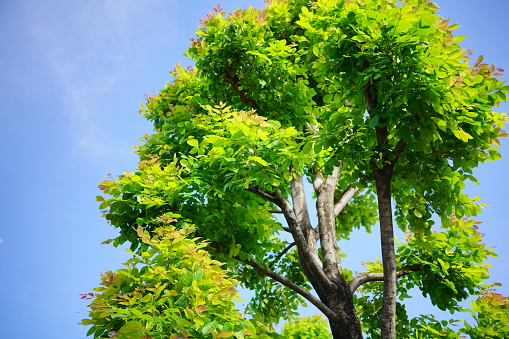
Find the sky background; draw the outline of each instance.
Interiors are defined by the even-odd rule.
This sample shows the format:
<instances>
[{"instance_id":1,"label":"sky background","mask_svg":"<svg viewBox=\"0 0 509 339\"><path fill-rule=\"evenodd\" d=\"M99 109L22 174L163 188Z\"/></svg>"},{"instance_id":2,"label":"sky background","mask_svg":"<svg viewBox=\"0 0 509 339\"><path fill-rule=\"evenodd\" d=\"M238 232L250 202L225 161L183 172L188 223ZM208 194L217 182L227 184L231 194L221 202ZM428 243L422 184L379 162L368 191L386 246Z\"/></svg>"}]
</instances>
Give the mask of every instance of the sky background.
<instances>
[{"instance_id":1,"label":"sky background","mask_svg":"<svg viewBox=\"0 0 509 339\"><path fill-rule=\"evenodd\" d=\"M0 0L0 137L3 157L0 174L5 189L1 197L0 243L0 337L22 339L55 339L84 338L87 328L77 324L87 313L88 300L80 300L79 294L89 292L98 285L100 272L118 269L129 256L123 250L99 243L118 234L101 217L94 197L100 193L96 185L109 173L116 174L134 170L137 159L131 147L141 143L137 137L151 132L151 126L137 112L144 96L163 87L170 78L169 71L177 62L190 63L183 55L200 19L215 6L218 0L97 0L79 1L57 0ZM455 34L468 36L461 45L485 56L485 62L509 69L509 46L507 42L509 2L505 0L437 0L443 16L463 26ZM467 193L490 205L477 219L483 222L480 230L486 233L485 243L496 248L500 258L489 261L493 266L490 280L507 284L498 290L509 296L508 196L509 140L502 140L502 160L481 166L476 172L481 185L468 185ZM355 233L351 244L342 249L352 257L344 262L349 268L360 269L361 261L371 261L380 254L377 235L367 236ZM228 11L249 6L262 7L263 0L225 0L219 3ZM414 315L420 312L438 314L426 301L417 298L408 310ZM508 104L498 110L508 112ZM303 310L306 315L316 310Z\"/></svg>"}]
</instances>

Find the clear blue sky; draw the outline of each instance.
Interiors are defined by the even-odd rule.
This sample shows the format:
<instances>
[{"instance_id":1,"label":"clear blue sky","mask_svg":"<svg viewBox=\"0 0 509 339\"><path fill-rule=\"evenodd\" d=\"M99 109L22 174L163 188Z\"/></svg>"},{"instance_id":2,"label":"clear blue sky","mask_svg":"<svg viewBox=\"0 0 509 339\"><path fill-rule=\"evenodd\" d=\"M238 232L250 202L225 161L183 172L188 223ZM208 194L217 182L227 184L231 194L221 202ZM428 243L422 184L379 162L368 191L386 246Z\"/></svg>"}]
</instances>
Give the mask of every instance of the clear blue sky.
<instances>
[{"instance_id":1,"label":"clear blue sky","mask_svg":"<svg viewBox=\"0 0 509 339\"><path fill-rule=\"evenodd\" d=\"M128 256L124 251L99 243L117 234L101 217L94 199L99 192L97 185L108 173L117 174L135 168L136 158L131 147L140 143L138 137L152 128L137 112L145 94L161 88L170 77L168 71L178 62L189 63L182 55L200 20L219 0L100 0L79 1L57 0L0 1L0 134L3 158L0 174L4 187L1 200L0 241L0 337L23 339L54 339L85 338L86 328L75 324L86 316L88 302L79 299L79 294L88 292L98 284L100 272L117 269ZM509 2L505 0L438 0L442 15L463 26L456 33L468 36L461 45L485 56L485 61L509 69L509 46L507 42ZM483 221L481 231L486 233L485 242L497 248L500 258L492 261L492 281L507 283L500 291L509 295L508 197L509 140L502 140L503 160L484 165L476 172L482 186L468 185L468 194L482 196L482 202L490 205L477 219ZM361 261L372 261L379 253L377 237L359 236L349 250L356 269ZM263 0L225 0L220 3L228 11L238 7L262 6ZM411 310L437 313L420 300ZM508 112L508 104L499 109Z\"/></svg>"}]
</instances>

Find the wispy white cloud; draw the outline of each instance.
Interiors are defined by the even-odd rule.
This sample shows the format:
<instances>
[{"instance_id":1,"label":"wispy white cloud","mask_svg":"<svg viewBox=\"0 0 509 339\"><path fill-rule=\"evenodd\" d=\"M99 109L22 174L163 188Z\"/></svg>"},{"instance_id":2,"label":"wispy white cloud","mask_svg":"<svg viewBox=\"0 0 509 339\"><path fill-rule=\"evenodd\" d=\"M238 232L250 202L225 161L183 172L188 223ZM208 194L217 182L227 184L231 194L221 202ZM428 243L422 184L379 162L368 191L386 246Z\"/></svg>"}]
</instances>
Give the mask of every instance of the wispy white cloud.
<instances>
[{"instance_id":1,"label":"wispy white cloud","mask_svg":"<svg viewBox=\"0 0 509 339\"><path fill-rule=\"evenodd\" d=\"M114 141L101 122L101 117L107 112L102 112L107 95L119 84L129 71L129 55L132 49L130 35L136 28L136 16L140 14L141 8L139 2L132 0L118 0L74 2L47 0L41 2L33 9L30 32L35 39L42 56L61 83L61 91L59 95L66 112L68 123L66 127L77 152L85 153L93 157L102 157L111 155Z\"/></svg>"}]
</instances>

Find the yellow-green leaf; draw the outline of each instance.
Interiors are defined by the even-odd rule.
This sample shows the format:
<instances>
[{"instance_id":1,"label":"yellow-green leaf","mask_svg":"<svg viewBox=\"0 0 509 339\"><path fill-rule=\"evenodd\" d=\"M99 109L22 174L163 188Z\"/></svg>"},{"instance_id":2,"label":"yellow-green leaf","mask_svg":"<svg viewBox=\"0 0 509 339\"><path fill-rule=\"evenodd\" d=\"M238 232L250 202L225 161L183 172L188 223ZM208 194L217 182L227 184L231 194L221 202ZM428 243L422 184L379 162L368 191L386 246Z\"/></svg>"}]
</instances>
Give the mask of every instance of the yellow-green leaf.
<instances>
[{"instance_id":1,"label":"yellow-green leaf","mask_svg":"<svg viewBox=\"0 0 509 339\"><path fill-rule=\"evenodd\" d=\"M198 147L199 145L199 143L197 139L189 139L191 140L187 140L187 142L190 146L194 147Z\"/></svg>"},{"instance_id":2,"label":"yellow-green leaf","mask_svg":"<svg viewBox=\"0 0 509 339\"><path fill-rule=\"evenodd\" d=\"M464 142L469 142L467 141L474 138L469 134L460 128L456 129L453 129L453 134L459 139Z\"/></svg>"},{"instance_id":3,"label":"yellow-green leaf","mask_svg":"<svg viewBox=\"0 0 509 339\"><path fill-rule=\"evenodd\" d=\"M217 336L217 338L228 338L233 336L234 334L233 332L229 331L224 331L220 332Z\"/></svg>"},{"instance_id":4,"label":"yellow-green leaf","mask_svg":"<svg viewBox=\"0 0 509 339\"><path fill-rule=\"evenodd\" d=\"M248 160L257 162L258 163L262 165L263 166L268 166L268 163L264 160L261 158L257 156L252 156L248 158Z\"/></svg>"}]
</instances>

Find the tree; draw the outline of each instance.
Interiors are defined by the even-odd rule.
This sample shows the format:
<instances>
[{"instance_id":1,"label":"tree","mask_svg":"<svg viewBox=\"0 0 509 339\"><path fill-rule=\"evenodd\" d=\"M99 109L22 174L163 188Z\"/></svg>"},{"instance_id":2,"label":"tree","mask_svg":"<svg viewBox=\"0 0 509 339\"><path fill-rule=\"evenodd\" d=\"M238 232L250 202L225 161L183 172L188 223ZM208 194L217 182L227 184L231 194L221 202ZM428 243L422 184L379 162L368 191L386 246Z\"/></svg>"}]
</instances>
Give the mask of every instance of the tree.
<instances>
[{"instance_id":1,"label":"tree","mask_svg":"<svg viewBox=\"0 0 509 339\"><path fill-rule=\"evenodd\" d=\"M218 6L203 21L187 53L197 67L176 67L171 81L159 93L149 97L141 112L154 124L155 133L144 137L145 144L136 148L141 160L138 171L104 181L100 187L111 198L98 197L107 220L121 231L113 245L129 242L134 252L147 250L134 228L140 226L150 233L157 229L156 219L167 214L178 215L177 228L190 223L196 226L193 235L208 240L211 256L226 263L229 271L257 294L247 308L255 320L270 324L291 315L304 298L326 315L334 338L362 338L363 329L373 337L394 338L396 331L409 331L412 324L396 297L405 298L409 288L418 287L439 309L460 310L459 302L487 287L481 282L487 277L486 258L495 255L484 246L473 217L481 211L482 204L462 192L466 180L477 182L471 171L480 163L498 159L499 138L508 135L502 128L508 117L491 110L506 99L509 88L497 79L503 69L484 63L482 55L470 66L472 51L462 49L458 43L465 37L453 35L454 26L437 14L437 5L425 0L318 0L286 0L270 2L262 10L251 8L227 14ZM381 232L382 262L368 263L366 272L355 274L342 266L338 239L346 239L354 228L372 229L378 219ZM307 204L306 181L313 186L318 222L313 226ZM393 222L409 235L407 242L395 248ZM273 215L282 215L286 224L279 222Z\"/></svg>"}]
</instances>

